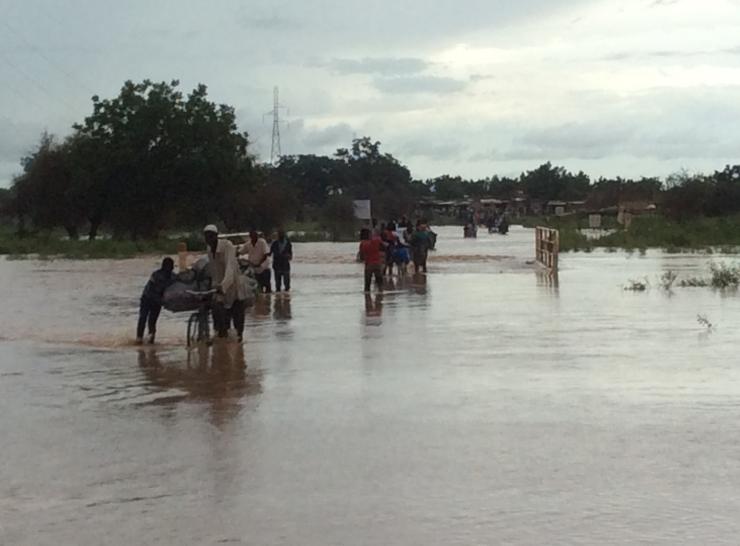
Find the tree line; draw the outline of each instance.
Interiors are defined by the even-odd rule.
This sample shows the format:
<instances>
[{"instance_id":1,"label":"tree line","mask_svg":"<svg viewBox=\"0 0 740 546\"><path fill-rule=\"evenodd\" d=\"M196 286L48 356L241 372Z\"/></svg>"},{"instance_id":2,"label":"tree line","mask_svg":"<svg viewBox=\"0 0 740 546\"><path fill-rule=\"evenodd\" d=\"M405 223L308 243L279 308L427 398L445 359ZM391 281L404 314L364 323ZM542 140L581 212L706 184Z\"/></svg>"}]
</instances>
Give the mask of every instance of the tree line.
<instances>
[{"instance_id":1,"label":"tree line","mask_svg":"<svg viewBox=\"0 0 740 546\"><path fill-rule=\"evenodd\" d=\"M708 176L679 173L663 180L657 178L592 180L583 172L574 173L548 162L517 177L496 176L475 180L446 175L424 181L413 179L408 168L390 154L381 151L381 144L368 137L354 139L349 147L338 149L333 156L307 155L284 156L276 166L261 164L252 153L248 135L238 130L234 107L210 101L204 84L183 95L177 81L157 83L147 80L140 83L126 82L117 97L109 99L92 98L92 113L73 126L72 134L61 140L44 133L35 149L21 160L22 172L13 181L10 189L0 191L0 212L13 219L20 234L63 228L71 239L85 235L93 240L104 230L116 238L156 238L163 230L195 228L216 221L227 229L270 228L290 222L314 222L335 233L352 226L352 199L372 199L374 212L383 219L412 214L421 198L446 200L483 197L509 199L522 196L534 200L585 200L593 209L615 206L624 201L651 201L676 218L740 213L740 166L729 166Z\"/></svg>"}]
</instances>

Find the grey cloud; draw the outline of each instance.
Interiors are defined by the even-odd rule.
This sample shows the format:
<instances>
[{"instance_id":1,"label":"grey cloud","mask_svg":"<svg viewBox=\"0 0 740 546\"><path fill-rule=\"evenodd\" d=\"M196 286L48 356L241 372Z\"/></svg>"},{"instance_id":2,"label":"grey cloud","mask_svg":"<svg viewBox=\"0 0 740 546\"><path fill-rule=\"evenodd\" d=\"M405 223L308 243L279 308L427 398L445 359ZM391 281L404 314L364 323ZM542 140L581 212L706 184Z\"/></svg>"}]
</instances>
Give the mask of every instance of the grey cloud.
<instances>
[{"instance_id":1,"label":"grey cloud","mask_svg":"<svg viewBox=\"0 0 740 546\"><path fill-rule=\"evenodd\" d=\"M463 149L463 144L459 141L446 140L440 134L439 139L431 138L427 134L426 138L421 137L415 138L398 147L398 152L401 157L415 157L428 158L436 160L451 160L459 158Z\"/></svg>"},{"instance_id":2,"label":"grey cloud","mask_svg":"<svg viewBox=\"0 0 740 546\"><path fill-rule=\"evenodd\" d=\"M577 158L596 159L614 151L622 143L632 138L635 128L626 125L594 123L572 123L555 127L533 130L523 135L519 140L519 146L513 150L504 154L504 159L530 159L550 155L554 158L571 157L575 153Z\"/></svg>"},{"instance_id":3,"label":"grey cloud","mask_svg":"<svg viewBox=\"0 0 740 546\"><path fill-rule=\"evenodd\" d=\"M0 160L0 188L9 187L14 176L21 173L22 170L18 161L10 161Z\"/></svg>"},{"instance_id":4,"label":"grey cloud","mask_svg":"<svg viewBox=\"0 0 740 546\"><path fill-rule=\"evenodd\" d=\"M265 16L247 16L240 18L240 24L246 28L263 31L293 31L301 28L302 24L296 19L289 17L274 14Z\"/></svg>"},{"instance_id":5,"label":"grey cloud","mask_svg":"<svg viewBox=\"0 0 740 546\"><path fill-rule=\"evenodd\" d=\"M334 59L328 64L332 69L341 74L378 74L384 76L392 76L413 74L421 72L429 67L429 63L419 58L366 58L360 59Z\"/></svg>"},{"instance_id":6,"label":"grey cloud","mask_svg":"<svg viewBox=\"0 0 740 546\"><path fill-rule=\"evenodd\" d=\"M616 103L600 113L599 118L603 121L587 121L540 128L533 127L519 132L508 145L498 149L492 154L492 159L508 161L537 160L550 159L555 160L570 159L597 160L623 156L647 159L670 160L724 158L737 156L739 147L735 136L740 130L740 107L737 106L740 90L729 88L723 91L686 90L680 91L659 90L629 101Z\"/></svg>"},{"instance_id":7,"label":"grey cloud","mask_svg":"<svg viewBox=\"0 0 740 546\"><path fill-rule=\"evenodd\" d=\"M401 93L405 94L422 93L444 94L462 91L466 87L468 82L445 77L429 76L416 76L400 77L389 78L377 78L373 81L375 87L379 90L386 93Z\"/></svg>"},{"instance_id":8,"label":"grey cloud","mask_svg":"<svg viewBox=\"0 0 740 546\"><path fill-rule=\"evenodd\" d=\"M4 116L0 115L0 161L8 163L14 163L17 167L20 163L21 157L30 152L35 144L39 139L43 131L43 127L39 125L23 123L14 123Z\"/></svg>"},{"instance_id":9,"label":"grey cloud","mask_svg":"<svg viewBox=\"0 0 740 546\"><path fill-rule=\"evenodd\" d=\"M348 145L351 141L354 135L354 131L352 127L344 122L339 124L333 125L321 129L305 131L301 141L307 146L311 147L324 148L328 146L341 145Z\"/></svg>"},{"instance_id":10,"label":"grey cloud","mask_svg":"<svg viewBox=\"0 0 740 546\"><path fill-rule=\"evenodd\" d=\"M659 59L705 57L715 56L723 54L735 55L740 54L740 45L734 47L718 49L696 50L691 51L685 50L658 50L636 51L618 51L600 57L600 60L607 61L615 61Z\"/></svg>"},{"instance_id":11,"label":"grey cloud","mask_svg":"<svg viewBox=\"0 0 740 546\"><path fill-rule=\"evenodd\" d=\"M412 47L418 50L451 41L468 33L512 24L519 20L531 19L534 15L545 18L561 10L575 10L580 5L591 3L595 0L522 0L516 3L509 0L465 0L463 8L458 0L410 0L403 2L352 0L324 0L319 10L314 3L295 0L282 1L276 6L274 0L256 0L249 3L248 21L255 25L264 21L274 28L274 39L290 40L294 48L332 55L349 47L359 51L392 51L394 47ZM300 22L300 29L291 29L285 13L290 13L291 20ZM225 0L234 5L237 0ZM286 34L296 30L292 35Z\"/></svg>"},{"instance_id":12,"label":"grey cloud","mask_svg":"<svg viewBox=\"0 0 740 546\"><path fill-rule=\"evenodd\" d=\"M601 57L600 60L607 61L631 61L641 59L645 60L652 59L687 58L708 55L712 55L718 53L718 51L692 51L670 50L654 50L652 51L624 51L611 53Z\"/></svg>"},{"instance_id":13,"label":"grey cloud","mask_svg":"<svg viewBox=\"0 0 740 546\"><path fill-rule=\"evenodd\" d=\"M497 159L503 156L496 148L490 150L481 152L477 152L470 155L467 160L471 162L489 162Z\"/></svg>"}]
</instances>

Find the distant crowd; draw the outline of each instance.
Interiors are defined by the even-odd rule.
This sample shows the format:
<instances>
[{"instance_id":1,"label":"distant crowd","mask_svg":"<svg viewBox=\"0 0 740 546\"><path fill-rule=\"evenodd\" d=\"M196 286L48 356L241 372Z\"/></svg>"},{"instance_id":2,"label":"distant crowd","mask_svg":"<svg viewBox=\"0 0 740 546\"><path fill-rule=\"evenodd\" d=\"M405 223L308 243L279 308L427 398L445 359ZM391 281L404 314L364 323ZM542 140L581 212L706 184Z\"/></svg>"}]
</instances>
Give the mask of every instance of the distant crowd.
<instances>
[{"instance_id":1,"label":"distant crowd","mask_svg":"<svg viewBox=\"0 0 740 546\"><path fill-rule=\"evenodd\" d=\"M436 244L436 235L431 229L426 219L418 219L415 224L410 221L404 216L398 221L391 221L379 224L377 220L373 219L370 227L362 228L360 235L361 240L357 260L365 263L364 281L364 291L369 293L374 278L377 290L383 290L383 277L393 277L395 268L397 277L404 277L408 272L409 263L413 262L415 274L427 273L427 264L428 252L434 249Z\"/></svg>"}]
</instances>

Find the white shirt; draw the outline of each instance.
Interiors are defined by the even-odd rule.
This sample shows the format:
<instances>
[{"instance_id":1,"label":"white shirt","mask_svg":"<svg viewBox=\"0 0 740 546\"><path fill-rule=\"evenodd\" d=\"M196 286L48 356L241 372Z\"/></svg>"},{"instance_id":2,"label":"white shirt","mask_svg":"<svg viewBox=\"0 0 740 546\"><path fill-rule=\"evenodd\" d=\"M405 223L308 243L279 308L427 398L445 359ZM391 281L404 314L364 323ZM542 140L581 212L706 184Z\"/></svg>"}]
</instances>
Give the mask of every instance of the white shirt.
<instances>
[{"instance_id":1,"label":"white shirt","mask_svg":"<svg viewBox=\"0 0 740 546\"><path fill-rule=\"evenodd\" d=\"M222 288L224 304L226 308L230 308L235 300L244 300L247 296L246 286L240 273L239 267L236 255L236 249L230 241L221 238L218 243L214 254L208 245L209 267L214 287L218 286Z\"/></svg>"},{"instance_id":2,"label":"white shirt","mask_svg":"<svg viewBox=\"0 0 740 546\"><path fill-rule=\"evenodd\" d=\"M247 254L248 260L255 269L255 273L261 273L270 268L270 258L265 259L265 256L269 255L270 249L265 239L260 237L254 245L249 241L239 247L239 254Z\"/></svg>"}]
</instances>

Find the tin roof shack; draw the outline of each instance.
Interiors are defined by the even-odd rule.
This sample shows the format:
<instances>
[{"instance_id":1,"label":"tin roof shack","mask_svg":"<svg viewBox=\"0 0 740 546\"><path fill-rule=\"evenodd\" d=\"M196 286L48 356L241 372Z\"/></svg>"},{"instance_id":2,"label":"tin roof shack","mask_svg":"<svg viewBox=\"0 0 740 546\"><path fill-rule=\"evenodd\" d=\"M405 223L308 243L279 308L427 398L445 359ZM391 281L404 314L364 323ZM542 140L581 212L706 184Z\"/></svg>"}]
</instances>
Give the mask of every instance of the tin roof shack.
<instances>
[{"instance_id":1,"label":"tin roof shack","mask_svg":"<svg viewBox=\"0 0 740 546\"><path fill-rule=\"evenodd\" d=\"M435 223L457 222L466 220L469 215L469 210L472 205L472 200L468 199L448 200L424 199L417 204L418 215L427 218Z\"/></svg>"},{"instance_id":2,"label":"tin roof shack","mask_svg":"<svg viewBox=\"0 0 740 546\"><path fill-rule=\"evenodd\" d=\"M552 201L548 201L544 207L544 214L548 216L563 216L576 213L583 212L586 210L586 201L564 201L554 200Z\"/></svg>"},{"instance_id":3,"label":"tin roof shack","mask_svg":"<svg viewBox=\"0 0 740 546\"><path fill-rule=\"evenodd\" d=\"M507 211L510 203L508 200L505 200L493 198L482 198L478 201L483 212L498 212L498 213Z\"/></svg>"},{"instance_id":4,"label":"tin roof shack","mask_svg":"<svg viewBox=\"0 0 740 546\"><path fill-rule=\"evenodd\" d=\"M507 208L507 212L513 216L518 217L525 216L530 213L531 207L530 201L528 197L520 195L513 198L509 203Z\"/></svg>"},{"instance_id":5,"label":"tin roof shack","mask_svg":"<svg viewBox=\"0 0 740 546\"><path fill-rule=\"evenodd\" d=\"M657 204L646 201L623 201L618 205L617 212L617 222L621 225L628 229L630 226L633 218L637 216L654 215L657 211Z\"/></svg>"}]
</instances>

